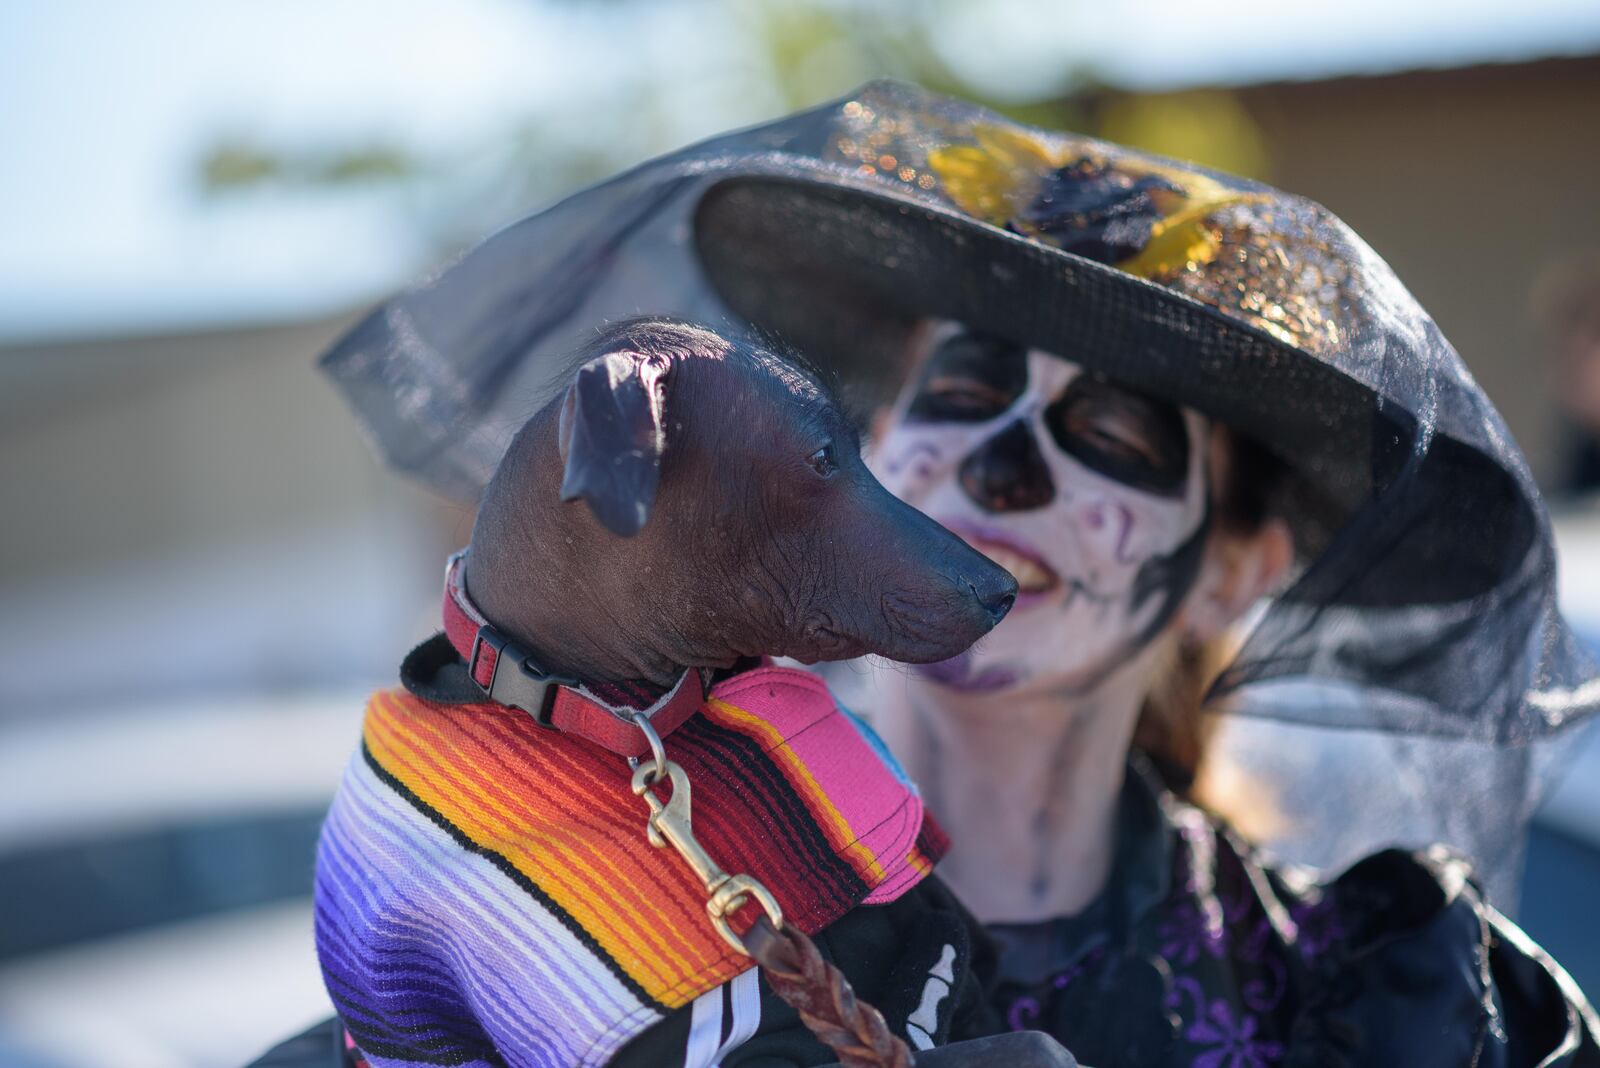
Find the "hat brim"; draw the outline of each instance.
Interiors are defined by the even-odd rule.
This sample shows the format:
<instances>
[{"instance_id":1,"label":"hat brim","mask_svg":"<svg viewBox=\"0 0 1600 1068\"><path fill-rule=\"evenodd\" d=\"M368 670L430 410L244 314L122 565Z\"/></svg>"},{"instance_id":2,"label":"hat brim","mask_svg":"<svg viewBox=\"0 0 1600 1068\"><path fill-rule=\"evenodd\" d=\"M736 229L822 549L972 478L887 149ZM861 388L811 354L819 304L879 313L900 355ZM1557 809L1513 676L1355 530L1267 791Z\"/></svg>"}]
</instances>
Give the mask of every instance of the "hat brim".
<instances>
[{"instance_id":1,"label":"hat brim","mask_svg":"<svg viewBox=\"0 0 1600 1068\"><path fill-rule=\"evenodd\" d=\"M1059 355L1136 388L1187 406L1251 437L1286 462L1295 477L1284 509L1303 559L1319 555L1343 521L1403 466L1416 427L1391 421L1373 389L1296 347L1173 290L910 196L900 197L832 171L814 178L760 174L732 177L710 185L694 211L693 241L706 276L732 310L839 376L862 406L885 404L909 373L909 331L920 319L947 318ZM1441 437L1433 442L1425 463L1467 468L1490 497L1514 505L1518 495L1504 472L1468 446ZM1451 600L1491 587L1504 576L1458 572L1441 576L1435 600ZM1514 507L1488 520L1481 510L1469 520L1498 527L1491 535L1519 540L1527 535L1527 517ZM1439 528L1412 534L1451 536L1442 513ZM1359 600L1383 599L1370 589Z\"/></svg>"}]
</instances>

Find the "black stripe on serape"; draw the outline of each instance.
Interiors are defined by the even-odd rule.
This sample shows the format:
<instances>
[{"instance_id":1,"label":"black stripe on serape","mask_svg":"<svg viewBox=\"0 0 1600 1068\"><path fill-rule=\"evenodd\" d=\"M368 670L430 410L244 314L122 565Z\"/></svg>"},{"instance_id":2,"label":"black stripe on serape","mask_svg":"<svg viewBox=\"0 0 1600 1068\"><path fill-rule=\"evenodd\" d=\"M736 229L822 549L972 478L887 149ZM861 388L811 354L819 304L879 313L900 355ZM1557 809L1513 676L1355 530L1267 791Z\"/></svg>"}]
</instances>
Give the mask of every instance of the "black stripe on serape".
<instances>
[{"instance_id":1,"label":"black stripe on serape","mask_svg":"<svg viewBox=\"0 0 1600 1068\"><path fill-rule=\"evenodd\" d=\"M612 708L635 710L648 709L667 694L671 688L635 681L623 681L610 683L586 683L585 688L604 703Z\"/></svg>"},{"instance_id":2,"label":"black stripe on serape","mask_svg":"<svg viewBox=\"0 0 1600 1068\"><path fill-rule=\"evenodd\" d=\"M809 867L830 866L838 860L801 800L795 797L790 783L774 770L758 744L739 732L710 722L703 717L695 717L680 733L697 735L694 748L705 762L720 772L719 779L736 780L744 785L743 793L784 818L761 820L784 834L787 847L797 856L809 856Z\"/></svg>"},{"instance_id":3,"label":"black stripe on serape","mask_svg":"<svg viewBox=\"0 0 1600 1068\"><path fill-rule=\"evenodd\" d=\"M500 1056L475 1019L467 1022L473 1036L432 1024L421 1026L395 1026L381 1013L363 1003L330 988L329 994L342 1023L364 1052L384 1055L442 1065L454 1065L477 1059L497 1061ZM427 1031L432 1037L415 1037Z\"/></svg>"},{"instance_id":4,"label":"black stripe on serape","mask_svg":"<svg viewBox=\"0 0 1600 1068\"><path fill-rule=\"evenodd\" d=\"M443 1012L437 1009L421 1007L412 1008L396 1007L379 1014L376 1010L369 1010L353 996L362 993L363 989L343 978L324 970L324 979L331 999L338 1005L348 1005L353 1009L369 1013L372 1018L370 1023L362 1026L381 1027L398 1038L408 1037L441 1030L451 1033L450 1028L463 1025L476 1028L479 1022L475 1016ZM422 1024L402 1024L395 1022L395 1017L425 1015L430 1018ZM429 1039L426 1043L438 1046L438 1040Z\"/></svg>"},{"instance_id":5,"label":"black stripe on serape","mask_svg":"<svg viewBox=\"0 0 1600 1068\"><path fill-rule=\"evenodd\" d=\"M366 1006L340 995L329 994L341 1021L363 1053L442 1066L452 1066L479 1060L498 1066L505 1066L506 1062L485 1035L475 1041L469 1041L457 1034L449 1033L423 1041L396 1040L386 1036L384 1030L392 1031L379 1014ZM376 1024L352 1017L353 1012L378 1019Z\"/></svg>"},{"instance_id":6,"label":"black stripe on serape","mask_svg":"<svg viewBox=\"0 0 1600 1068\"><path fill-rule=\"evenodd\" d=\"M381 780L421 813L437 825L462 848L487 860L552 914L639 1000L664 1016L673 1010L652 996L605 951L591 934L505 856L474 841L419 797L379 763L363 740L361 750L364 760Z\"/></svg>"},{"instance_id":7,"label":"black stripe on serape","mask_svg":"<svg viewBox=\"0 0 1600 1068\"><path fill-rule=\"evenodd\" d=\"M364 1028L347 1023L347 1028L358 1049L366 1055L441 1066L445 1068L468 1063L480 1062L500 1068L508 1068L508 1064L492 1045L477 1047L458 1046L447 1052L432 1052L409 1045L396 1044L373 1036Z\"/></svg>"},{"instance_id":8,"label":"black stripe on serape","mask_svg":"<svg viewBox=\"0 0 1600 1068\"><path fill-rule=\"evenodd\" d=\"M941 827L936 830L929 824L929 818L925 816L916 839L916 847L929 862L936 865L948 852L951 844L948 836Z\"/></svg>"},{"instance_id":9,"label":"black stripe on serape","mask_svg":"<svg viewBox=\"0 0 1600 1068\"><path fill-rule=\"evenodd\" d=\"M834 850L806 803L756 740L737 730L715 723L703 715L694 717L679 730L698 734L707 761L721 764L726 777L738 777L750 785L749 795L778 810L785 818L772 821L782 828L797 858L810 857L806 866L818 891L834 894L847 908L859 902L871 889L856 870Z\"/></svg>"},{"instance_id":10,"label":"black stripe on serape","mask_svg":"<svg viewBox=\"0 0 1600 1068\"><path fill-rule=\"evenodd\" d=\"M752 794L788 818L775 821L789 833L789 839L797 849L811 854L810 870L817 876L818 888L835 893L838 901L848 907L859 901L871 889L849 862L836 851L803 797L767 753L760 742L735 728L716 723L705 717L696 717L696 726L700 727L707 757L715 760L753 786Z\"/></svg>"}]
</instances>

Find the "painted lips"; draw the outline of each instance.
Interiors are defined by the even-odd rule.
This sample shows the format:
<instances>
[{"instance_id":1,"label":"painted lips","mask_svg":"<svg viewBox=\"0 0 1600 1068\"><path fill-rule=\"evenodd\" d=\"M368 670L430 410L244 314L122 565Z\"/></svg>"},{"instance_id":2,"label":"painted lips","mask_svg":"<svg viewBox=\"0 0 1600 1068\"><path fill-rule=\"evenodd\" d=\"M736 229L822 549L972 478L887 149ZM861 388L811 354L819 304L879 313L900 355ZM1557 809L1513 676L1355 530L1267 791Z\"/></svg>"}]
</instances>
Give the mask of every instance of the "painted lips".
<instances>
[{"instance_id":1,"label":"painted lips","mask_svg":"<svg viewBox=\"0 0 1600 1068\"><path fill-rule=\"evenodd\" d=\"M912 669L944 687L966 693L988 693L1015 685L1018 678L1011 670L1002 666L975 670L972 653L968 650L944 661L928 664L911 665Z\"/></svg>"}]
</instances>

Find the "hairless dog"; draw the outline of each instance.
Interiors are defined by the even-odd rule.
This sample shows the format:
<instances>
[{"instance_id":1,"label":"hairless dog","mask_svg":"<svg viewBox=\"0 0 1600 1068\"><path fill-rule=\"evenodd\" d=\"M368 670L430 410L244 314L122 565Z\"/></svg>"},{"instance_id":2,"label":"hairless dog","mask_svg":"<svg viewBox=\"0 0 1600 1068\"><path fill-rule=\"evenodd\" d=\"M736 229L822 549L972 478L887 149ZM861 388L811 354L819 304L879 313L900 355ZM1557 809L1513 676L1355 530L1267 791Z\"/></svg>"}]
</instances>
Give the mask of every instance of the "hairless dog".
<instances>
[{"instance_id":1,"label":"hairless dog","mask_svg":"<svg viewBox=\"0 0 1600 1068\"><path fill-rule=\"evenodd\" d=\"M517 436L485 495L467 558L466 586L488 619L532 650L548 672L592 684L627 680L668 686L688 668L725 668L755 656L782 655L813 663L875 653L901 661L934 662L962 652L1003 617L1017 594L1015 578L928 518L890 495L862 464L858 438L821 379L802 364L688 324L651 318L605 329L585 350L565 394L531 419ZM909 1053L875 1009L856 1001L848 978L791 925L780 931L760 923L745 938L776 992L799 1011L803 1022L850 1065L908 1065Z\"/></svg>"},{"instance_id":2,"label":"hairless dog","mask_svg":"<svg viewBox=\"0 0 1600 1068\"><path fill-rule=\"evenodd\" d=\"M924 1047L985 1032L973 921L929 873L948 842L869 730L839 707L816 676L754 660L779 655L810 662L876 654L902 661L937 661L960 653L1003 618L1017 592L1012 575L886 491L862 464L857 436L821 379L800 363L684 323L654 319L612 325L579 354L565 390L521 428L486 492L464 562L450 565L442 635L417 648L402 667L403 687L370 700L360 749L324 826L318 868L318 953L351 1041L378 1063L738 1064L733 1045L816 1058L813 1034L848 1065L907 1066L909 1041ZM769 1003L740 953L757 960L778 1003ZM542 679L531 693L500 686L501 677ZM888 1016L854 998L856 983ZM733 1013L722 1038L724 988Z\"/></svg>"},{"instance_id":3,"label":"hairless dog","mask_svg":"<svg viewBox=\"0 0 1600 1068\"><path fill-rule=\"evenodd\" d=\"M587 347L566 393L533 417L517 435L485 495L473 533L465 582L487 617L540 655L551 672L589 682L632 680L668 685L688 667L727 667L749 656L788 656L807 663L875 653L904 663L941 661L966 649L1004 616L1016 594L1013 576L880 486L860 459L858 437L821 379L798 363L684 323L649 318L611 326Z\"/></svg>"}]
</instances>

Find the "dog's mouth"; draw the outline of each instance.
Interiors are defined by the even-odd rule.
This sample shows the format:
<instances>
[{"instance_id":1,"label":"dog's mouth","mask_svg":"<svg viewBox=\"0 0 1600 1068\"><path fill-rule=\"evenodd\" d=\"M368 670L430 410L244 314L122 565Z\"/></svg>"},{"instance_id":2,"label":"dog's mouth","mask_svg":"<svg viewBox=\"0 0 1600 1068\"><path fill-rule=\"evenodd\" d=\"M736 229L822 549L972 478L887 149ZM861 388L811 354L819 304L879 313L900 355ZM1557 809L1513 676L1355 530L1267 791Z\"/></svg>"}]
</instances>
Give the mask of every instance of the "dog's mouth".
<instances>
[{"instance_id":1,"label":"dog's mouth","mask_svg":"<svg viewBox=\"0 0 1600 1068\"><path fill-rule=\"evenodd\" d=\"M869 651L867 643L862 640L830 625L814 623L805 628L805 641L802 647L788 653L792 658L806 664L852 659L862 655Z\"/></svg>"},{"instance_id":2,"label":"dog's mouth","mask_svg":"<svg viewBox=\"0 0 1600 1068\"><path fill-rule=\"evenodd\" d=\"M968 545L1011 574L1018 584L1017 608L1041 600L1061 587L1061 578L1036 549L1024 541L1004 531L963 520L941 520L942 524L963 539Z\"/></svg>"}]
</instances>

